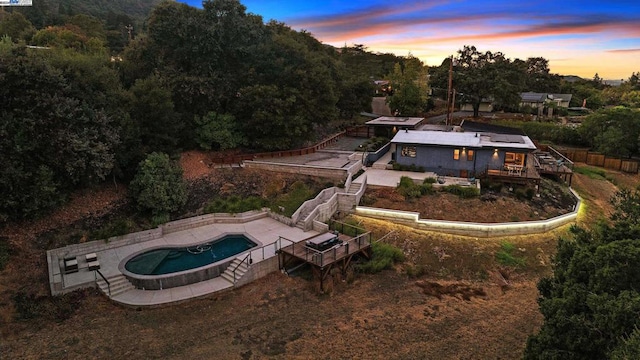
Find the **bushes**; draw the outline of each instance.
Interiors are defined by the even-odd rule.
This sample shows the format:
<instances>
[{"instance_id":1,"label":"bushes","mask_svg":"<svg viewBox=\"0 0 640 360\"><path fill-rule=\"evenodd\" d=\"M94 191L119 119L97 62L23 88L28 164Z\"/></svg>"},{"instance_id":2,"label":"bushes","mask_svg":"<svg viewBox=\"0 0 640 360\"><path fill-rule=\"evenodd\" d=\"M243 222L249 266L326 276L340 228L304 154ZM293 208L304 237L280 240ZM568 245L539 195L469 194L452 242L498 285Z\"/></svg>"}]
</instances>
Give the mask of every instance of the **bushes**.
<instances>
[{"instance_id":1,"label":"bushes","mask_svg":"<svg viewBox=\"0 0 640 360\"><path fill-rule=\"evenodd\" d=\"M376 137L369 139L365 142L355 149L355 151L362 151L364 150L368 152L375 152L377 151L384 146L389 142L389 139L385 137Z\"/></svg>"},{"instance_id":2,"label":"bushes","mask_svg":"<svg viewBox=\"0 0 640 360\"><path fill-rule=\"evenodd\" d=\"M402 171L422 172L425 172L425 168L421 166L417 166L414 164L409 165L405 165L397 163L393 163L393 170Z\"/></svg>"},{"instance_id":3,"label":"bushes","mask_svg":"<svg viewBox=\"0 0 640 360\"><path fill-rule=\"evenodd\" d=\"M261 209L265 204L265 200L259 197L253 196L247 197L231 196L227 198L219 198L209 202L204 209L204 213L240 213L248 211Z\"/></svg>"},{"instance_id":4,"label":"bushes","mask_svg":"<svg viewBox=\"0 0 640 360\"><path fill-rule=\"evenodd\" d=\"M422 185L415 184L413 180L408 177L404 176L400 178L400 182L396 188L398 192L407 199L418 198L424 195L435 193L431 182L424 181Z\"/></svg>"},{"instance_id":5,"label":"bushes","mask_svg":"<svg viewBox=\"0 0 640 360\"><path fill-rule=\"evenodd\" d=\"M480 195L480 190L475 187L465 187L455 184L457 185L449 185L444 187L443 190L458 196L462 198L471 198L476 197Z\"/></svg>"},{"instance_id":6,"label":"bushes","mask_svg":"<svg viewBox=\"0 0 640 360\"><path fill-rule=\"evenodd\" d=\"M356 270L366 273L374 274L386 269L390 269L395 264L404 261L404 255L401 249L388 244L377 242L379 243L372 243L372 259L366 263L357 265Z\"/></svg>"}]
</instances>

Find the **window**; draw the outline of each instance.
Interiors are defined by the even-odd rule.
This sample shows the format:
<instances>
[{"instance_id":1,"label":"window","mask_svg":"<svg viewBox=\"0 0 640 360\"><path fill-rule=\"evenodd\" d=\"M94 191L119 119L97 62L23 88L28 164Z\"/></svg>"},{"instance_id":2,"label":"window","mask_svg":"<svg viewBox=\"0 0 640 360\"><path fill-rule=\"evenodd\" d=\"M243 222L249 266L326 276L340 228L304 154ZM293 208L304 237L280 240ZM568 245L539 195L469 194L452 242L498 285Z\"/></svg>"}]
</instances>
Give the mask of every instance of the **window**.
<instances>
[{"instance_id":1,"label":"window","mask_svg":"<svg viewBox=\"0 0 640 360\"><path fill-rule=\"evenodd\" d=\"M473 161L474 155L474 150L468 150L467 153L467 160L469 161Z\"/></svg>"},{"instance_id":2,"label":"window","mask_svg":"<svg viewBox=\"0 0 640 360\"><path fill-rule=\"evenodd\" d=\"M525 164L525 154L521 153L517 153L507 152L505 154L505 164L509 164L516 165L524 166Z\"/></svg>"},{"instance_id":3,"label":"window","mask_svg":"<svg viewBox=\"0 0 640 360\"><path fill-rule=\"evenodd\" d=\"M459 160L460 158L460 149L454 149L454 153L453 158L455 160Z\"/></svg>"},{"instance_id":4,"label":"window","mask_svg":"<svg viewBox=\"0 0 640 360\"><path fill-rule=\"evenodd\" d=\"M416 157L416 147L414 146L403 146L402 148L401 155L405 157Z\"/></svg>"}]
</instances>

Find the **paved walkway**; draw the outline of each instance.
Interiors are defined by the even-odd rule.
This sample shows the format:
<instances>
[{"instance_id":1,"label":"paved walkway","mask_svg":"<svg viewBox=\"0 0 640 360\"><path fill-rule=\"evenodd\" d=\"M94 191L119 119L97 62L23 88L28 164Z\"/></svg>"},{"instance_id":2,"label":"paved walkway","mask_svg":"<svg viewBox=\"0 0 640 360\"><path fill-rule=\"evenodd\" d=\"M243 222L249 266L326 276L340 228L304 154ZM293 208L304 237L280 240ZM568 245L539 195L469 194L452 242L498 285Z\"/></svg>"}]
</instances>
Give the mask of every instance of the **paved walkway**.
<instances>
[{"instance_id":1,"label":"paved walkway","mask_svg":"<svg viewBox=\"0 0 640 360\"><path fill-rule=\"evenodd\" d=\"M108 278L122 274L120 267L125 259L132 255L152 248L172 246L193 246L228 233L244 233L249 235L260 242L264 249L253 249L252 254L253 261L257 262L275 255L275 246L267 246L274 244L281 236L297 242L319 234L315 231L304 231L296 227L292 227L279 222L269 217L242 223L217 223L198 227L168 234L160 238L96 252L100 265L100 271ZM133 306L144 306L157 305L184 300L231 288L233 285L225 279L219 277L213 279L188 285L161 290L131 290L113 297L114 301ZM91 286L95 281L95 273L82 266L78 272L63 275L65 288Z\"/></svg>"}]
</instances>

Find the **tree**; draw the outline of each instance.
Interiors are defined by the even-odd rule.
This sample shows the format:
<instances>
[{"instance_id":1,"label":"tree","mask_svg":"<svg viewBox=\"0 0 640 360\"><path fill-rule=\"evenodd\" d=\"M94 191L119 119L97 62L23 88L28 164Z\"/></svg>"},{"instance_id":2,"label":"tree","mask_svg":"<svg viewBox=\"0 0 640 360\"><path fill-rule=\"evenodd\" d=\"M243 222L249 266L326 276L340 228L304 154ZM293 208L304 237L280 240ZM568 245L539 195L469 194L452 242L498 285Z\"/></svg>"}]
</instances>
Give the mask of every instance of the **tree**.
<instances>
[{"instance_id":1,"label":"tree","mask_svg":"<svg viewBox=\"0 0 640 360\"><path fill-rule=\"evenodd\" d=\"M141 210L150 211L154 216L165 215L178 210L187 202L187 195L186 186L182 178L182 171L180 167L171 161L168 155L155 152L148 155L147 158L140 163L138 171L131 183L129 189L131 195Z\"/></svg>"},{"instance_id":2,"label":"tree","mask_svg":"<svg viewBox=\"0 0 640 360\"><path fill-rule=\"evenodd\" d=\"M31 23L22 14L18 12L14 12L6 16L0 17L0 37L4 35L8 35L12 40L16 42L21 41L29 41L35 33L35 29Z\"/></svg>"},{"instance_id":3,"label":"tree","mask_svg":"<svg viewBox=\"0 0 640 360\"><path fill-rule=\"evenodd\" d=\"M474 111L474 117L478 117L480 104L485 99L490 99L496 102L500 107L515 107L519 102L518 92L522 91L525 68L521 61L513 63L500 52L493 53L489 51L482 53L473 46L465 46L458 51L458 56L454 59L453 86L457 93L464 93L464 98L472 104ZM446 59L440 67L434 71L431 79L434 86L439 89L447 89L448 71L450 60Z\"/></svg>"},{"instance_id":4,"label":"tree","mask_svg":"<svg viewBox=\"0 0 640 360\"><path fill-rule=\"evenodd\" d=\"M209 150L213 149L220 150L226 150L235 148L246 143L246 139L244 139L233 116L226 114L219 114L212 112L202 117L196 116L195 123L198 127L196 130L196 141L202 149Z\"/></svg>"},{"instance_id":5,"label":"tree","mask_svg":"<svg viewBox=\"0 0 640 360\"><path fill-rule=\"evenodd\" d=\"M140 137L146 153L157 151L168 153L174 153L177 151L178 135L183 125L177 121L177 115L174 111L174 106L171 97L171 91L164 86L163 79L158 76L154 75L145 79L137 80L131 89L132 98L130 108L130 116L139 129Z\"/></svg>"},{"instance_id":6,"label":"tree","mask_svg":"<svg viewBox=\"0 0 640 360\"><path fill-rule=\"evenodd\" d=\"M528 338L524 359L603 359L637 352L637 331L640 321L637 315L640 311L640 235L640 191L636 190L618 192L612 201L616 210L612 218L613 222L610 226L603 222L590 231L574 226L572 230L572 239L559 239L558 250L554 260L554 276L542 279L538 286L540 293L539 305L545 321L539 333Z\"/></svg>"},{"instance_id":7,"label":"tree","mask_svg":"<svg viewBox=\"0 0 640 360\"><path fill-rule=\"evenodd\" d=\"M71 74L77 69L67 62L54 63L51 59L36 54L28 55L24 48L16 48L8 55L0 55L0 113L0 154L0 166L3 170L0 174L0 218L23 218L38 215L62 202L67 194L77 186L83 186L103 180L110 172L114 165L114 151L118 144L117 120L94 100L79 96L81 85L72 80L61 67L68 64Z\"/></svg>"},{"instance_id":8,"label":"tree","mask_svg":"<svg viewBox=\"0 0 640 360\"><path fill-rule=\"evenodd\" d=\"M581 126L578 130L583 138L589 142L592 148L609 156L628 157L638 154L639 148L638 140L640 135L640 111L622 107L617 107L613 108L600 110L586 117Z\"/></svg>"},{"instance_id":9,"label":"tree","mask_svg":"<svg viewBox=\"0 0 640 360\"><path fill-rule=\"evenodd\" d=\"M394 93L387 100L392 111L396 111L403 116L417 116L424 111L427 101L427 93L428 89L427 76L427 69L421 61L413 56L409 56L399 63L396 63L393 71L388 77L394 89Z\"/></svg>"}]
</instances>

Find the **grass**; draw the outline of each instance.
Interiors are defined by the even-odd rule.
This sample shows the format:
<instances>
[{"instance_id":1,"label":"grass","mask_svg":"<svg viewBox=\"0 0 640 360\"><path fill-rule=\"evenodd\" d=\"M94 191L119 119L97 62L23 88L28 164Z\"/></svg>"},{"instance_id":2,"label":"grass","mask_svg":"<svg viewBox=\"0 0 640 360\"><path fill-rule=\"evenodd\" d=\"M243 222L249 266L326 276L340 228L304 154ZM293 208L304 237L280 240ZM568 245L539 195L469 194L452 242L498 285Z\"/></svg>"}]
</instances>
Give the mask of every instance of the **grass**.
<instances>
[{"instance_id":1,"label":"grass","mask_svg":"<svg viewBox=\"0 0 640 360\"><path fill-rule=\"evenodd\" d=\"M365 263L356 266L356 270L366 273L374 274L386 269L391 269L394 264L404 261L404 255L401 249L389 244L379 242L372 244L372 252L373 254L371 260Z\"/></svg>"},{"instance_id":2,"label":"grass","mask_svg":"<svg viewBox=\"0 0 640 360\"><path fill-rule=\"evenodd\" d=\"M516 267L523 267L527 264L525 258L514 255L516 248L513 243L504 241L500 246L500 250L496 254L496 259L498 263L505 266Z\"/></svg>"},{"instance_id":3,"label":"grass","mask_svg":"<svg viewBox=\"0 0 640 360\"><path fill-rule=\"evenodd\" d=\"M604 169L587 166L577 166L572 170L576 173L584 175L590 178L590 179L599 180L610 180L607 176L606 172Z\"/></svg>"},{"instance_id":4,"label":"grass","mask_svg":"<svg viewBox=\"0 0 640 360\"><path fill-rule=\"evenodd\" d=\"M291 186L289 192L288 192L277 197L269 206L272 211L280 213L290 217L304 202L312 198L316 195L316 191L315 191L301 181L296 181ZM279 210L284 207L284 212Z\"/></svg>"}]
</instances>

